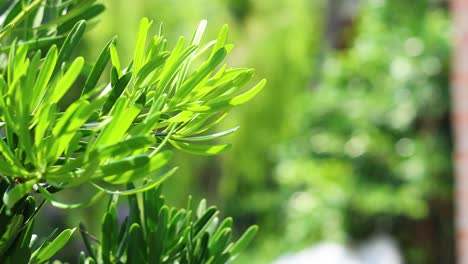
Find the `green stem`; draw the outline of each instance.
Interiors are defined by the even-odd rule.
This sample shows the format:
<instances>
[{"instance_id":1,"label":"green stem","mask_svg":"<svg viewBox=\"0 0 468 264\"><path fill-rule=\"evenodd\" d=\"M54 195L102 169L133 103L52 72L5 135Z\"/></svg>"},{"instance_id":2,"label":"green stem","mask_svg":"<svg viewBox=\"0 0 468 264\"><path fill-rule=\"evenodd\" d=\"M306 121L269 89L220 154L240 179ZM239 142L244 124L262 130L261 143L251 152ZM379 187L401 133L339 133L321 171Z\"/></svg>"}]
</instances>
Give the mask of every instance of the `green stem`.
<instances>
[{"instance_id":1,"label":"green stem","mask_svg":"<svg viewBox=\"0 0 468 264\"><path fill-rule=\"evenodd\" d=\"M36 0L27 6L3 29L7 29L0 32L0 41L15 27L20 23L33 11L42 3L42 0Z\"/></svg>"}]
</instances>

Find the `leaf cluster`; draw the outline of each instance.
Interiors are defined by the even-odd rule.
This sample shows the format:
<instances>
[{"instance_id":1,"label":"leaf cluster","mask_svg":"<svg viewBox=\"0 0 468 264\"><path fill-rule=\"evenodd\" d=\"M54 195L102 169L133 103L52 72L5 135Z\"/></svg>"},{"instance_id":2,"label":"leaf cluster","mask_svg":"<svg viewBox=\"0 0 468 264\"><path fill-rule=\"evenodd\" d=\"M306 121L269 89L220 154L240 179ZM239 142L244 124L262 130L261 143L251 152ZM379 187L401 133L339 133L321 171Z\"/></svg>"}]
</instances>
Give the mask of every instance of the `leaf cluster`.
<instances>
[{"instance_id":1,"label":"leaf cluster","mask_svg":"<svg viewBox=\"0 0 468 264\"><path fill-rule=\"evenodd\" d=\"M151 21L143 19L138 33L134 58L130 65L122 68L114 38L110 41L86 76L86 81L80 97L63 110L59 106L63 97L83 73L84 61L83 57L71 58L85 30L86 22L82 20L76 23L60 48L54 44L43 58L41 50L30 53L28 44L17 44L10 49L7 69L0 76L0 104L1 132L6 135L0 142L0 151L4 159L0 159L0 173L5 180L11 183L19 180L22 184L13 184L2 198L9 208L34 188L57 207L73 208L89 204L61 204L43 185L46 184L60 189L89 184L96 188L96 194L91 200L97 199L105 193L116 192L102 185L121 185L131 181L151 179L148 183L133 190L119 193L130 194L157 186L163 179L160 169L169 162L171 154L161 148L167 143L180 150L196 154L209 155L217 154L227 149L229 144L213 145L206 142L233 132L236 128L214 134L200 135L222 120L231 108L246 102L259 92L265 82L261 82L242 94L236 94L253 76L253 69L229 69L225 66L218 68L232 46L226 44L227 27L223 27L217 40L201 46L199 41L207 22L202 22L189 43L182 36L173 49L168 49L166 39L160 34L147 41ZM110 83L103 85L96 85L109 62L111 62ZM190 64L200 64L197 68L191 69Z\"/></svg>"},{"instance_id":2,"label":"leaf cluster","mask_svg":"<svg viewBox=\"0 0 468 264\"><path fill-rule=\"evenodd\" d=\"M215 206L206 208L206 201L202 200L196 209L192 209L192 201L190 197L186 210L167 206L164 198L160 192L160 187L146 192L141 196L134 195L128 196L130 213L120 226L117 211L117 196L112 199L102 220L101 233L99 244L94 244L83 226L81 233L89 253L88 258L82 251L79 263L188 263L229 263L250 243L257 231L257 226L251 226L236 242L232 241L232 228L233 222L232 218L227 218L220 222L219 212ZM137 202L141 199L142 203Z\"/></svg>"},{"instance_id":3,"label":"leaf cluster","mask_svg":"<svg viewBox=\"0 0 468 264\"><path fill-rule=\"evenodd\" d=\"M37 206L35 200L32 196L27 196L22 202L17 204L8 212L2 204L0 211L0 258L4 264L32 263L37 264L45 263L52 257L66 244L73 234L76 229L66 229L52 239L58 230L56 229L46 238L39 242L38 236L33 234L34 224L37 213L44 203L42 203ZM0 191L4 192L8 186L4 182L0 182Z\"/></svg>"},{"instance_id":4,"label":"leaf cluster","mask_svg":"<svg viewBox=\"0 0 468 264\"><path fill-rule=\"evenodd\" d=\"M163 205L163 199L152 195L160 184L177 170L170 163L173 149L201 155L215 155L229 148L230 144L216 144L211 141L234 132L237 128L215 133L209 131L225 117L229 110L250 100L263 88L264 79L246 91L242 88L253 78L254 70L246 68L229 68L222 62L234 46L227 43L228 28L224 25L216 39L205 44L201 42L207 21L202 21L191 39L180 38L174 47L170 47L161 30L154 36L150 35L151 21L142 18L136 39L136 47L133 59L127 66L123 64L119 55L116 38L110 39L94 63L87 63L83 57L76 57L77 48L90 21L105 9L95 0L15 0L0 5L3 14L0 18L0 52L4 59L0 63L0 184L2 197L0 204L0 258L8 263L44 263L63 247L75 230L67 229L52 240L53 234L40 245L35 246L37 238L32 233L34 219L39 209L32 194L37 192L40 198L59 208L75 208L89 205L106 194L129 196L132 212L118 237L106 237L119 234L116 219L116 203L112 202L104 219L102 245L86 261L109 262L111 258L135 263L156 252L158 261L193 263L223 263L233 258L252 237L257 228L252 228L236 243L230 243L232 220L227 220L217 228L217 209L200 207L193 221L191 209L178 210ZM90 200L77 203L66 203L59 200L55 193L79 186L89 186L95 191ZM80 96L69 104L64 99L72 89L80 89ZM136 201L138 197L144 197L144 204L141 208ZM141 218L143 213L150 217Z\"/></svg>"}]
</instances>

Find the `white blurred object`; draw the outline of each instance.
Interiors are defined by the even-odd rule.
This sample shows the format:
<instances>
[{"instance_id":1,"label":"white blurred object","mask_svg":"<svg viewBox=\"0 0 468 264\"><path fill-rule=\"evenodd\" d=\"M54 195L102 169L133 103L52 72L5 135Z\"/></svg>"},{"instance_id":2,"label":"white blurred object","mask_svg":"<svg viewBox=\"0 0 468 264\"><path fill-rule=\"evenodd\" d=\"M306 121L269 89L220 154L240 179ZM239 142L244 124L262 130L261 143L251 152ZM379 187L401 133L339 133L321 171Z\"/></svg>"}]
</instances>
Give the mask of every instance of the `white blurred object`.
<instances>
[{"instance_id":1,"label":"white blurred object","mask_svg":"<svg viewBox=\"0 0 468 264\"><path fill-rule=\"evenodd\" d=\"M362 264L401 264L403 263L401 255L398 246L396 242L393 238L388 235L382 234L377 235L365 242L355 250L356 254L360 260Z\"/></svg>"},{"instance_id":2,"label":"white blurred object","mask_svg":"<svg viewBox=\"0 0 468 264\"><path fill-rule=\"evenodd\" d=\"M273 262L272 264L309 264L313 263L328 264L402 264L403 262L396 241L388 235L381 234L373 237L367 241L353 249L337 243L324 242L295 254L286 255Z\"/></svg>"},{"instance_id":3,"label":"white blurred object","mask_svg":"<svg viewBox=\"0 0 468 264\"><path fill-rule=\"evenodd\" d=\"M353 254L351 250L342 245L336 243L324 242L310 248L294 254L283 256L272 264L308 264L312 263L331 264L361 264L357 258Z\"/></svg>"}]
</instances>

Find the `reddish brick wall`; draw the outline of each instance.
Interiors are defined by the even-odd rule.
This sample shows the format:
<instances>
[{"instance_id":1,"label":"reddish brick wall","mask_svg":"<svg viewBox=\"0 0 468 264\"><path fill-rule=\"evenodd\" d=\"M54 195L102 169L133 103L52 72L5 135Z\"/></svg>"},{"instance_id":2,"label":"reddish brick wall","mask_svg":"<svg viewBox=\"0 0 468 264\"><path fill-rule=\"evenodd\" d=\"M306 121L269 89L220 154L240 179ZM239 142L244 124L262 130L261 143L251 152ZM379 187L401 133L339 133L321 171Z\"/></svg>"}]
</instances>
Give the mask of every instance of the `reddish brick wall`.
<instances>
[{"instance_id":1,"label":"reddish brick wall","mask_svg":"<svg viewBox=\"0 0 468 264\"><path fill-rule=\"evenodd\" d=\"M457 262L460 264L468 264L468 0L451 0L452 20L453 49L452 64L452 83L451 87L452 107L452 122L454 133L454 139L455 145L454 154L455 176L456 187L455 191L456 221Z\"/></svg>"}]
</instances>

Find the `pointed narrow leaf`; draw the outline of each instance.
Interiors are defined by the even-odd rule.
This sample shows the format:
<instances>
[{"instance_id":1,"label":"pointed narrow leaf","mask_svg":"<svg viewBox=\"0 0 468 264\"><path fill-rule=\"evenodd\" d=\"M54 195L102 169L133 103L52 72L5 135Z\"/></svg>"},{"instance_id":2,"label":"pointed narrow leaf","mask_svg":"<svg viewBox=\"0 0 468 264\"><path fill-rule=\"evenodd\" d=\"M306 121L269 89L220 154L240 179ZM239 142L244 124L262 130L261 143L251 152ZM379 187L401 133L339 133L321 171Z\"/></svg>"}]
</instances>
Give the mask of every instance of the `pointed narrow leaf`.
<instances>
[{"instance_id":1,"label":"pointed narrow leaf","mask_svg":"<svg viewBox=\"0 0 468 264\"><path fill-rule=\"evenodd\" d=\"M123 191L112 191L104 188L96 184L93 184L94 187L109 194L118 195L133 195L139 193L145 192L149 190L153 189L160 185L176 172L177 168L177 167L172 169L168 172L163 175L162 176L150 181L147 183L141 186L131 189Z\"/></svg>"},{"instance_id":2,"label":"pointed narrow leaf","mask_svg":"<svg viewBox=\"0 0 468 264\"><path fill-rule=\"evenodd\" d=\"M212 56L220 49L226 44L227 37L229 29L228 25L226 23L221 29L218 35L216 43L214 47L213 48L211 56Z\"/></svg>"},{"instance_id":3,"label":"pointed narrow leaf","mask_svg":"<svg viewBox=\"0 0 468 264\"><path fill-rule=\"evenodd\" d=\"M145 263L146 255L146 244L143 236L143 232L141 228L138 224L135 223L131 225L129 232L129 238L127 250L127 263L130 264L136 264Z\"/></svg>"},{"instance_id":4,"label":"pointed narrow leaf","mask_svg":"<svg viewBox=\"0 0 468 264\"><path fill-rule=\"evenodd\" d=\"M13 185L15 186L3 194L3 202L8 208L12 208L18 201L29 193L31 192L32 188L35 183L34 181L29 181L24 183Z\"/></svg>"},{"instance_id":5,"label":"pointed narrow leaf","mask_svg":"<svg viewBox=\"0 0 468 264\"><path fill-rule=\"evenodd\" d=\"M187 96L197 84L213 71L221 62L227 55L227 51L225 49L221 49L213 55L209 60L205 62L198 68L196 72L189 77L186 82L184 82L180 88L176 93L173 99L175 103L179 102Z\"/></svg>"},{"instance_id":6,"label":"pointed narrow leaf","mask_svg":"<svg viewBox=\"0 0 468 264\"><path fill-rule=\"evenodd\" d=\"M176 148L182 151L184 151L192 154L203 155L215 155L223 152L229 149L232 146L229 144L213 145L191 144L184 142L182 142L171 140L168 141Z\"/></svg>"},{"instance_id":7,"label":"pointed narrow leaf","mask_svg":"<svg viewBox=\"0 0 468 264\"><path fill-rule=\"evenodd\" d=\"M119 157L125 155L129 155L138 150L145 150L151 146L156 142L154 136L135 136L137 137L132 137L119 142L112 145L107 146L99 150L99 155L102 159L106 159L110 157Z\"/></svg>"},{"instance_id":8,"label":"pointed narrow leaf","mask_svg":"<svg viewBox=\"0 0 468 264\"><path fill-rule=\"evenodd\" d=\"M103 176L105 176L124 173L128 171L131 171L146 165L150 160L148 156L146 154L142 154L142 155L133 156L129 157L109 163L106 164L101 166L101 171L103 172Z\"/></svg>"},{"instance_id":9,"label":"pointed narrow leaf","mask_svg":"<svg viewBox=\"0 0 468 264\"><path fill-rule=\"evenodd\" d=\"M61 233L52 241L48 245L41 249L40 250L36 256L36 263L44 263L54 256L58 251L64 247L73 234L75 230L75 228L73 229L67 229L65 230Z\"/></svg>"},{"instance_id":10,"label":"pointed narrow leaf","mask_svg":"<svg viewBox=\"0 0 468 264\"><path fill-rule=\"evenodd\" d=\"M110 59L110 46L114 44L116 40L116 36L109 41L105 47L101 52L90 73L85 83L84 90L83 88L82 95L90 93L96 86L98 81L100 78L104 70Z\"/></svg>"},{"instance_id":11,"label":"pointed narrow leaf","mask_svg":"<svg viewBox=\"0 0 468 264\"><path fill-rule=\"evenodd\" d=\"M125 173L120 173L110 176L104 178L104 180L110 183L115 184L122 184L127 183L134 180L146 177L151 177L159 169L166 165L172 157L172 152L168 151L164 151L155 155L151 157L149 162L139 168L129 171ZM97 177L101 177L99 174Z\"/></svg>"},{"instance_id":12,"label":"pointed narrow leaf","mask_svg":"<svg viewBox=\"0 0 468 264\"><path fill-rule=\"evenodd\" d=\"M120 58L119 58L117 50L114 44L111 44L109 48L110 55L112 64L115 68L117 71L119 76L118 76L120 79L121 69L122 71L121 67Z\"/></svg>"},{"instance_id":13,"label":"pointed narrow leaf","mask_svg":"<svg viewBox=\"0 0 468 264\"><path fill-rule=\"evenodd\" d=\"M203 216L198 219L194 224L193 230L193 234L195 239L202 235L203 232L207 229L210 224L214 219L218 213L219 213L215 207L210 207L204 212Z\"/></svg>"},{"instance_id":14,"label":"pointed narrow leaf","mask_svg":"<svg viewBox=\"0 0 468 264\"><path fill-rule=\"evenodd\" d=\"M217 133L209 135L200 136L192 137L182 137L175 135L172 136L172 139L177 140L185 141L189 142L193 142L206 141L214 139L228 135L238 130L239 127L236 127L231 129Z\"/></svg>"},{"instance_id":15,"label":"pointed narrow leaf","mask_svg":"<svg viewBox=\"0 0 468 264\"><path fill-rule=\"evenodd\" d=\"M108 98L104 105L102 110L103 114L104 115L108 113L112 108L123 92L129 83L132 77L132 72L128 72L119 79L117 81L115 85L116 86L113 86Z\"/></svg>"},{"instance_id":16,"label":"pointed narrow leaf","mask_svg":"<svg viewBox=\"0 0 468 264\"><path fill-rule=\"evenodd\" d=\"M57 65L60 67L62 63L68 61L71 57L73 52L77 46L83 35L86 28L86 21L82 20L78 22L77 22L70 32L66 39L65 40L64 44L63 44L58 56Z\"/></svg>"},{"instance_id":17,"label":"pointed narrow leaf","mask_svg":"<svg viewBox=\"0 0 468 264\"><path fill-rule=\"evenodd\" d=\"M55 195L52 194L40 185L38 183L38 188L43 197L47 200L54 206L58 208L67 209L75 209L80 208L87 207L93 204L100 199L105 195L105 192L99 192L95 194L92 198L85 202L79 203L65 203L61 202L57 199Z\"/></svg>"},{"instance_id":18,"label":"pointed narrow leaf","mask_svg":"<svg viewBox=\"0 0 468 264\"><path fill-rule=\"evenodd\" d=\"M151 26L152 22L150 22L147 18L143 18L140 23L139 32L138 30L137 40L136 44L134 57L133 64L135 75L137 75L141 68L143 64L146 41L149 29Z\"/></svg>"},{"instance_id":19,"label":"pointed narrow leaf","mask_svg":"<svg viewBox=\"0 0 468 264\"><path fill-rule=\"evenodd\" d=\"M44 95L45 89L50 80L51 77L57 64L58 54L57 48L54 44L50 49L47 54L41 70L40 72L34 88L34 92L32 95L32 106L37 106Z\"/></svg>"},{"instance_id":20,"label":"pointed narrow leaf","mask_svg":"<svg viewBox=\"0 0 468 264\"><path fill-rule=\"evenodd\" d=\"M62 98L72 85L80 74L84 64L84 58L80 57L76 58L78 59L75 59L63 77L60 79L55 87L55 89L52 93L50 100L51 103L56 103Z\"/></svg>"},{"instance_id":21,"label":"pointed narrow leaf","mask_svg":"<svg viewBox=\"0 0 468 264\"><path fill-rule=\"evenodd\" d=\"M258 230L258 226L251 226L251 227L247 229L247 230L241 237L233 246L229 251L233 257L237 255L246 248L251 241L252 241L256 234Z\"/></svg>"},{"instance_id":22,"label":"pointed narrow leaf","mask_svg":"<svg viewBox=\"0 0 468 264\"><path fill-rule=\"evenodd\" d=\"M236 106L244 103L248 101L254 97L254 96L260 92L265 85L266 84L266 80L264 79L261 81L255 86L251 89L244 93L238 96L237 96L230 100L230 104L233 106Z\"/></svg>"},{"instance_id":23,"label":"pointed narrow leaf","mask_svg":"<svg viewBox=\"0 0 468 264\"><path fill-rule=\"evenodd\" d=\"M4 255L16 239L18 234L20 231L24 223L24 218L22 214L15 214L17 215L13 215L4 232L0 238L0 258L3 258Z\"/></svg>"}]
</instances>

